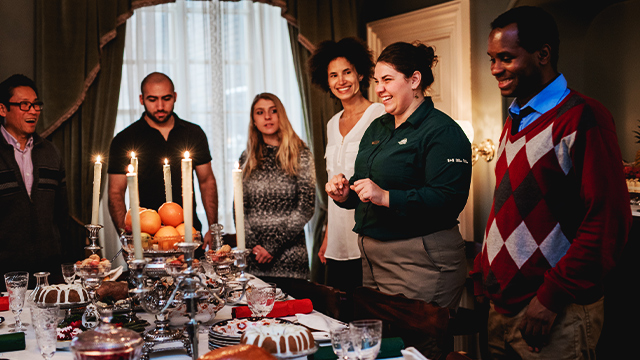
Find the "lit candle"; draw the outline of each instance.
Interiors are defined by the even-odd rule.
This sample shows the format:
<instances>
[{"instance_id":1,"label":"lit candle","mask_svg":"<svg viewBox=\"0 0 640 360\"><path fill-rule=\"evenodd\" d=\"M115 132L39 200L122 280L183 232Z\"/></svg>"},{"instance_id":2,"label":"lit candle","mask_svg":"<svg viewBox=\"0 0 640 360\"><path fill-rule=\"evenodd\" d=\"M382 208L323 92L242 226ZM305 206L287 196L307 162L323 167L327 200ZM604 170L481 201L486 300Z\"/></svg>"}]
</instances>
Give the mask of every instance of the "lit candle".
<instances>
[{"instance_id":1,"label":"lit candle","mask_svg":"<svg viewBox=\"0 0 640 360\"><path fill-rule=\"evenodd\" d=\"M244 215L243 192L242 171L239 167L239 163L236 161L236 168L232 170L233 179L234 195L234 201L236 224L236 229L237 249L245 249Z\"/></svg>"},{"instance_id":2,"label":"lit candle","mask_svg":"<svg viewBox=\"0 0 640 360\"><path fill-rule=\"evenodd\" d=\"M185 232L184 239L188 243L193 241L193 235L191 230L193 225L193 214L192 216L193 208L192 203L193 199L192 188L192 159L189 158L189 152L185 151L185 158L181 160L182 180L182 186L183 208Z\"/></svg>"},{"instance_id":3,"label":"lit candle","mask_svg":"<svg viewBox=\"0 0 640 360\"><path fill-rule=\"evenodd\" d=\"M165 187L166 198L166 202L172 202L172 194L171 173L170 166L168 163L168 159L165 158L165 163L163 166L164 181Z\"/></svg>"},{"instance_id":4,"label":"lit candle","mask_svg":"<svg viewBox=\"0 0 640 360\"><path fill-rule=\"evenodd\" d=\"M135 152L132 151L131 154L131 159L130 163L133 167L133 173L137 174L138 172L138 160L136 156Z\"/></svg>"},{"instance_id":5,"label":"lit candle","mask_svg":"<svg viewBox=\"0 0 640 360\"><path fill-rule=\"evenodd\" d=\"M101 176L102 168L101 157L99 154L96 158L96 161L94 165L93 195L92 200L92 211L91 224L99 224L99 206L100 196Z\"/></svg>"},{"instance_id":6,"label":"lit candle","mask_svg":"<svg viewBox=\"0 0 640 360\"><path fill-rule=\"evenodd\" d=\"M143 254L141 236L140 213L138 187L137 173L134 172L134 165L130 164L128 167L127 179L127 183L129 190L129 195L131 212L132 230L132 234L133 238L135 259L139 260L143 260Z\"/></svg>"}]
</instances>

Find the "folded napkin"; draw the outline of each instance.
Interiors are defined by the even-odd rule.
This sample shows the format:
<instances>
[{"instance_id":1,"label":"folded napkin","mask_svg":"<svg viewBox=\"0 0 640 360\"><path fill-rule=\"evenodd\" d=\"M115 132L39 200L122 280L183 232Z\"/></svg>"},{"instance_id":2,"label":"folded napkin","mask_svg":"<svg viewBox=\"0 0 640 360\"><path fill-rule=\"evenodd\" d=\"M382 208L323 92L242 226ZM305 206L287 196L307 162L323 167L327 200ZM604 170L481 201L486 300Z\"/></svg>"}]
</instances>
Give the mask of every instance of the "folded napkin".
<instances>
[{"instance_id":1,"label":"folded napkin","mask_svg":"<svg viewBox=\"0 0 640 360\"><path fill-rule=\"evenodd\" d=\"M404 360L428 360L425 356L420 353L417 349L413 347L409 347L409 348L402 350L401 351Z\"/></svg>"},{"instance_id":2,"label":"folded napkin","mask_svg":"<svg viewBox=\"0 0 640 360\"><path fill-rule=\"evenodd\" d=\"M17 333L9 333L0 335L0 353L12 351L25 350L26 347L25 342L25 332L19 332Z\"/></svg>"},{"instance_id":3,"label":"folded napkin","mask_svg":"<svg viewBox=\"0 0 640 360\"><path fill-rule=\"evenodd\" d=\"M297 319L300 324L317 331L329 332L334 329L346 326L344 324L320 313L316 312L317 313L303 314L297 314Z\"/></svg>"},{"instance_id":4,"label":"folded napkin","mask_svg":"<svg viewBox=\"0 0 640 360\"><path fill-rule=\"evenodd\" d=\"M312 302L308 299L301 299L297 300L291 300L279 302L276 302L272 311L266 317L280 317L289 316L301 313L310 313L313 309ZM251 317L253 315L247 306L240 306L232 308L232 317L235 318Z\"/></svg>"},{"instance_id":5,"label":"folded napkin","mask_svg":"<svg viewBox=\"0 0 640 360\"><path fill-rule=\"evenodd\" d=\"M376 359L393 358L402 356L401 352L404 347L404 343L401 338L397 337L398 338L386 338L382 339L380 350ZM333 351L332 347L329 346L325 347L320 347L318 351L314 355L314 360L330 360L337 359L337 357Z\"/></svg>"},{"instance_id":6,"label":"folded napkin","mask_svg":"<svg viewBox=\"0 0 640 360\"><path fill-rule=\"evenodd\" d=\"M0 298L0 311L8 311L9 309L9 297L7 296L3 296L1 297Z\"/></svg>"}]
</instances>

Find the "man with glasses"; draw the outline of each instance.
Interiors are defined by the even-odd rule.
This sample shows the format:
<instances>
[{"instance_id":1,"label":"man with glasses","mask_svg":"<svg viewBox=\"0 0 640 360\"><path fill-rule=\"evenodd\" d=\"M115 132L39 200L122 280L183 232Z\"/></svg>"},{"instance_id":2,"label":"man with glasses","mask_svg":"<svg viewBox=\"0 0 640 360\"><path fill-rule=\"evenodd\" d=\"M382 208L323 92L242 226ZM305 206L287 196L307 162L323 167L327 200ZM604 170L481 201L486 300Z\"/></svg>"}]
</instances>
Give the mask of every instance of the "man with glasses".
<instances>
[{"instance_id":1,"label":"man with glasses","mask_svg":"<svg viewBox=\"0 0 640 360\"><path fill-rule=\"evenodd\" d=\"M63 255L70 252L65 247L68 212L65 171L60 153L53 144L36 133L36 126L44 105L39 99L35 83L26 76L15 74L0 83L0 115L2 119L0 145L0 275L9 271L24 270L31 272L48 271L54 276L60 273L60 263L64 261ZM0 285L0 290L4 290L4 281Z\"/></svg>"}]
</instances>

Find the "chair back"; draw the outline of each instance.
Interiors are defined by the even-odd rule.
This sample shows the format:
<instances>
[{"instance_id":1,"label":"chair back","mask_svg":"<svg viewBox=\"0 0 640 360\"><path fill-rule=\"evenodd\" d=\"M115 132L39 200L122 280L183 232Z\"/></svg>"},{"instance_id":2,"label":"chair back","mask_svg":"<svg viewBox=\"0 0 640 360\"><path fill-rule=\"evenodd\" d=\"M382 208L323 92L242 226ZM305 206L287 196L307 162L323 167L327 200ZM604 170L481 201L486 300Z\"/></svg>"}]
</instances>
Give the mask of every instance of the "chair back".
<instances>
[{"instance_id":1,"label":"chair back","mask_svg":"<svg viewBox=\"0 0 640 360\"><path fill-rule=\"evenodd\" d=\"M413 346L419 349L420 343L426 338L434 339L441 350L449 347L448 335L449 310L420 300L410 299L401 294L395 295L389 295L368 287L359 287L354 290L353 298L355 319L381 319L383 323L383 337L401 337L407 346Z\"/></svg>"}]
</instances>

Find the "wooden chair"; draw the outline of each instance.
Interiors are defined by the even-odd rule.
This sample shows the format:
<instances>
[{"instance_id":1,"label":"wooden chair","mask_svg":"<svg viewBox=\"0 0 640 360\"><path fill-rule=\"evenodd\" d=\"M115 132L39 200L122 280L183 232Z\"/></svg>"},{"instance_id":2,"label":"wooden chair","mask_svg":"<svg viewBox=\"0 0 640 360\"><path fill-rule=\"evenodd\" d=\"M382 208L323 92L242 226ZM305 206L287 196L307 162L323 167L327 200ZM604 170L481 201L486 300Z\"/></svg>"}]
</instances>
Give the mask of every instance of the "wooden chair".
<instances>
[{"instance_id":1,"label":"wooden chair","mask_svg":"<svg viewBox=\"0 0 640 360\"><path fill-rule=\"evenodd\" d=\"M280 280L275 280L278 286L286 293L297 299L302 299L307 298L311 300L313 304L314 310L322 313L335 319L346 322L352 320L352 311L346 293L328 286L303 279L285 279Z\"/></svg>"},{"instance_id":2,"label":"wooden chair","mask_svg":"<svg viewBox=\"0 0 640 360\"><path fill-rule=\"evenodd\" d=\"M381 319L383 323L383 337L401 337L407 347L413 346L431 359L435 359L443 354L448 354L451 350L452 343L449 339L448 331L450 314L448 309L439 307L420 300L410 299L402 295L389 295L368 287L357 287L354 292L353 298L355 319Z\"/></svg>"}]
</instances>

